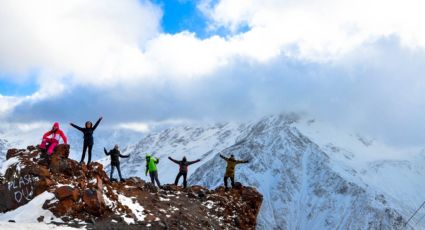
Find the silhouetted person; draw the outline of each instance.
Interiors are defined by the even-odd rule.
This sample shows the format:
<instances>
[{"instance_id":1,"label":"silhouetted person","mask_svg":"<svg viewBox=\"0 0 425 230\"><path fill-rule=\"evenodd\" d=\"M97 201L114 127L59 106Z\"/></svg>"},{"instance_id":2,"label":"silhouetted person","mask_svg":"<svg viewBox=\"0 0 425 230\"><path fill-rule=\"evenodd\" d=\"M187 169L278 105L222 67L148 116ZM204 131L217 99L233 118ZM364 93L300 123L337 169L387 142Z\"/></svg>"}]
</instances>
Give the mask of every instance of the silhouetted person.
<instances>
[{"instance_id":1,"label":"silhouetted person","mask_svg":"<svg viewBox=\"0 0 425 230\"><path fill-rule=\"evenodd\" d=\"M82 128L72 123L70 123L70 125L80 131L84 134L84 140L83 144L82 157L80 163L80 164L84 162L86 152L87 152L88 149L88 158L87 165L91 163L92 150L94 143L93 137L93 133L103 118L101 117L100 117L93 127L93 125L91 121L87 121L85 124L85 128Z\"/></svg>"},{"instance_id":2,"label":"silhouetted person","mask_svg":"<svg viewBox=\"0 0 425 230\"><path fill-rule=\"evenodd\" d=\"M225 173L224 180L224 184L227 191L228 189L228 182L227 182L230 177L231 180L231 184L233 188L235 184L234 176L235 174L235 168L237 164L246 163L250 162L248 161L246 161L236 160L232 154L230 158L227 158L221 155L219 156L227 162L226 172Z\"/></svg>"},{"instance_id":3,"label":"silhouetted person","mask_svg":"<svg viewBox=\"0 0 425 230\"><path fill-rule=\"evenodd\" d=\"M120 157L123 158L127 158L130 156L128 155L121 155L120 150L119 152L119 147L118 145L114 145L116 146L111 150L108 153L105 147L104 150L104 151L106 155L110 155L111 157L111 166L110 181L114 181L115 179L113 178L114 168L117 168L118 174L121 181L121 182L125 180L122 177L120 166Z\"/></svg>"},{"instance_id":4,"label":"silhouetted person","mask_svg":"<svg viewBox=\"0 0 425 230\"><path fill-rule=\"evenodd\" d=\"M184 158L180 161L178 161L170 157L169 158L170 160L179 165L179 172L176 177L175 181L175 185L178 185L178 182L181 176L183 176L183 185L185 189L187 186L187 180L188 166L192 164L196 163L200 161L200 159L193 161L187 161L186 157L182 157Z\"/></svg>"}]
</instances>

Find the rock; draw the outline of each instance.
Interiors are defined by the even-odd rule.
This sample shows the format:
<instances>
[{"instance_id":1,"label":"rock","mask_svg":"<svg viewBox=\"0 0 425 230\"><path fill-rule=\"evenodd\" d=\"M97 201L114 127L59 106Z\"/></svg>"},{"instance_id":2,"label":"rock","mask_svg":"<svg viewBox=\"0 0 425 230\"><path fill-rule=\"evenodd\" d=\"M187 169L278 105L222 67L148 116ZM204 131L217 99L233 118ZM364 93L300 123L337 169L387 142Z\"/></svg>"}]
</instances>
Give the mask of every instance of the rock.
<instances>
[{"instance_id":1,"label":"rock","mask_svg":"<svg viewBox=\"0 0 425 230\"><path fill-rule=\"evenodd\" d=\"M74 212L74 206L75 202L71 199L62 199L64 200L60 200L58 204L55 208L55 213L59 215L60 216L65 216L70 214Z\"/></svg>"},{"instance_id":2,"label":"rock","mask_svg":"<svg viewBox=\"0 0 425 230\"><path fill-rule=\"evenodd\" d=\"M74 188L70 186L62 186L58 188L57 188L55 192L54 192L56 197L60 200L64 200L68 198L69 198L76 202L80 199L80 192L78 188Z\"/></svg>"},{"instance_id":3,"label":"rock","mask_svg":"<svg viewBox=\"0 0 425 230\"><path fill-rule=\"evenodd\" d=\"M150 192L151 193L156 193L158 192L158 188L153 184L149 182L147 183L145 183L143 187L143 189L144 189Z\"/></svg>"},{"instance_id":4,"label":"rock","mask_svg":"<svg viewBox=\"0 0 425 230\"><path fill-rule=\"evenodd\" d=\"M256 225L256 219L261 205L262 197L255 189L241 186L226 193L222 187L215 190L210 190L200 186L195 186L184 189L180 186L166 185L161 189L136 177L132 177L124 182L110 183L108 177L101 164L95 162L86 167L85 163L80 165L74 160L67 158L67 152L70 148L65 146L57 149L51 157L44 158L38 149L29 147L25 150L11 150L9 155L17 158L19 162L7 169L0 187L0 212L12 210L24 205L36 196L46 191L55 193L55 198L46 201L42 207L49 210L56 216L67 222L76 220L91 223L91 227L95 229L116 229L127 228L127 221L132 220L136 224L135 229L147 227L148 222L155 229L254 229ZM44 165L50 159L50 173ZM45 221L43 216L36 219L40 222ZM237 216L237 220L228 217Z\"/></svg>"},{"instance_id":5,"label":"rock","mask_svg":"<svg viewBox=\"0 0 425 230\"><path fill-rule=\"evenodd\" d=\"M56 154L60 155L61 158L68 158L69 156L70 149L70 145L60 144L58 145L57 145L54 151L54 154Z\"/></svg>"},{"instance_id":6,"label":"rock","mask_svg":"<svg viewBox=\"0 0 425 230\"><path fill-rule=\"evenodd\" d=\"M38 223L39 222L43 222L44 220L44 216L41 216L37 218Z\"/></svg>"},{"instance_id":7,"label":"rock","mask_svg":"<svg viewBox=\"0 0 425 230\"><path fill-rule=\"evenodd\" d=\"M234 189L240 189L244 186L239 182L235 182L234 187Z\"/></svg>"},{"instance_id":8,"label":"rock","mask_svg":"<svg viewBox=\"0 0 425 230\"><path fill-rule=\"evenodd\" d=\"M53 153L50 157L50 170L54 173L58 173L62 170L67 170L68 168L66 159L68 159L70 146L68 145L61 144L57 145Z\"/></svg>"},{"instance_id":9,"label":"rock","mask_svg":"<svg viewBox=\"0 0 425 230\"><path fill-rule=\"evenodd\" d=\"M48 177L50 176L50 172L49 171L46 167L42 166L35 166L37 167L33 167L30 171L30 173L36 176L43 177Z\"/></svg>"},{"instance_id":10,"label":"rock","mask_svg":"<svg viewBox=\"0 0 425 230\"><path fill-rule=\"evenodd\" d=\"M48 188L55 184L51 179L45 178L41 178L35 183L34 190L34 195L36 196L42 193L47 190L48 190Z\"/></svg>"},{"instance_id":11,"label":"rock","mask_svg":"<svg viewBox=\"0 0 425 230\"><path fill-rule=\"evenodd\" d=\"M37 147L33 146L29 146L28 145L27 150L31 152L37 149Z\"/></svg>"},{"instance_id":12,"label":"rock","mask_svg":"<svg viewBox=\"0 0 425 230\"><path fill-rule=\"evenodd\" d=\"M105 208L105 203L102 194L103 193L98 190L94 189L87 189L84 191L83 200L85 205L85 209L91 214L92 214L96 216L100 216L103 212Z\"/></svg>"},{"instance_id":13,"label":"rock","mask_svg":"<svg viewBox=\"0 0 425 230\"><path fill-rule=\"evenodd\" d=\"M82 174L85 176L87 176L88 171L87 166L86 164L80 164Z\"/></svg>"},{"instance_id":14,"label":"rock","mask_svg":"<svg viewBox=\"0 0 425 230\"><path fill-rule=\"evenodd\" d=\"M3 212L15 209L29 202L34 196L34 191L35 181L32 175L28 173L28 170L21 170L21 166L14 165L7 169L5 177L6 181L2 182L4 183L0 185L0 212Z\"/></svg>"},{"instance_id":15,"label":"rock","mask_svg":"<svg viewBox=\"0 0 425 230\"><path fill-rule=\"evenodd\" d=\"M7 160L13 157L17 156L18 152L18 149L9 149L6 154L6 160Z\"/></svg>"}]
</instances>

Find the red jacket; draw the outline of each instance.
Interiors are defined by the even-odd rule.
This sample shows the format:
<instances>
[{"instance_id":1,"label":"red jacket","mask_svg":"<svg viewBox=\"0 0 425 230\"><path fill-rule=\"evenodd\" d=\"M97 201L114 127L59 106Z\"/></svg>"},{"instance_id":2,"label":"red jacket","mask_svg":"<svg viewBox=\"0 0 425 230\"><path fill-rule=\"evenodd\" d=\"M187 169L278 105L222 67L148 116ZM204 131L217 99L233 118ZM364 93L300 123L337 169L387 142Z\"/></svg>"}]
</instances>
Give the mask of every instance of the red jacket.
<instances>
[{"instance_id":1,"label":"red jacket","mask_svg":"<svg viewBox=\"0 0 425 230\"><path fill-rule=\"evenodd\" d=\"M56 128L56 131L53 131L53 129L50 131L46 132L43 136L43 140L49 138L56 139L59 143L60 138L62 138L65 145L66 143L67 145L67 138L63 132L59 127L59 123L57 122L55 122L53 126L53 128Z\"/></svg>"}]
</instances>

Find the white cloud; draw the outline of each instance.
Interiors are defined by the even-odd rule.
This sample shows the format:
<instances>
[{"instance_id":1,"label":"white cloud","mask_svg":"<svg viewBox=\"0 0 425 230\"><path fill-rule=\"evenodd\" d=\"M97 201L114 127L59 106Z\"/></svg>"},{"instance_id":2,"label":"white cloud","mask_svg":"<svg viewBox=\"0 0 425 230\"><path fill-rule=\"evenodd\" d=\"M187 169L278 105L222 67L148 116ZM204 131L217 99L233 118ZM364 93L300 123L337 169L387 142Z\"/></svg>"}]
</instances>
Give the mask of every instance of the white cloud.
<instances>
[{"instance_id":1,"label":"white cloud","mask_svg":"<svg viewBox=\"0 0 425 230\"><path fill-rule=\"evenodd\" d=\"M368 126L374 121L384 121L382 127L394 122L394 117L378 118L379 110L389 115L397 115L397 127L413 127L420 117L409 115L422 112L425 87L421 75L422 69L420 62L425 45L425 28L421 24L425 19L422 1L310 0L287 1L277 0L204 0L198 6L210 18L210 30L226 28L232 32L225 36L214 36L203 39L188 31L174 34L161 33L160 22L162 13L159 7L147 1L127 0L80 0L66 1L44 0L37 1L5 0L0 2L0 69L22 82L32 70L41 89L33 95L21 98L0 96L0 112L9 112L15 108L18 120L22 122L29 119L50 119L77 117L81 119L89 114L108 113L120 127L145 132L151 127L135 119L159 121L163 120L219 117L223 119L251 114L271 113L288 109L303 110L341 120L351 119L352 123ZM382 40L390 40L397 44L379 47ZM403 63L403 68L396 68L398 63ZM396 109L400 103L404 109Z\"/></svg>"},{"instance_id":2,"label":"white cloud","mask_svg":"<svg viewBox=\"0 0 425 230\"><path fill-rule=\"evenodd\" d=\"M110 0L100 0L90 1L82 0L66 1L44 0L38 1L6 0L0 2L0 54L0 68L4 71L15 73L24 73L34 69L39 70L38 82L42 85L49 85L51 81L61 82L66 80L69 84L84 84L105 85L127 80L149 72L149 67L140 49L146 41L159 34L161 13L160 9L147 1L127 0L118 1Z\"/></svg>"},{"instance_id":3,"label":"white cloud","mask_svg":"<svg viewBox=\"0 0 425 230\"><path fill-rule=\"evenodd\" d=\"M118 128L123 129L127 129L133 131L139 132L142 133L146 133L150 131L149 126L149 125L145 123L136 122L133 122L129 123L121 123L115 126Z\"/></svg>"},{"instance_id":4,"label":"white cloud","mask_svg":"<svg viewBox=\"0 0 425 230\"><path fill-rule=\"evenodd\" d=\"M425 5L421 0L376 0L372 1L366 0L303 0L293 1L271 0L221 0L217 1L205 0L200 4L200 8L212 19L211 27L224 27L236 32L240 26L248 26L250 30L240 35L240 41L247 50L247 54L258 57L272 57L277 55L280 51L289 55L294 55L291 48L296 47L295 56L317 61L328 60L346 54L366 42L370 42L386 36L395 35L400 36L402 44L411 47L418 47L425 48L425 29L421 24L425 19L425 15L421 10ZM255 49L258 45L263 48Z\"/></svg>"}]
</instances>

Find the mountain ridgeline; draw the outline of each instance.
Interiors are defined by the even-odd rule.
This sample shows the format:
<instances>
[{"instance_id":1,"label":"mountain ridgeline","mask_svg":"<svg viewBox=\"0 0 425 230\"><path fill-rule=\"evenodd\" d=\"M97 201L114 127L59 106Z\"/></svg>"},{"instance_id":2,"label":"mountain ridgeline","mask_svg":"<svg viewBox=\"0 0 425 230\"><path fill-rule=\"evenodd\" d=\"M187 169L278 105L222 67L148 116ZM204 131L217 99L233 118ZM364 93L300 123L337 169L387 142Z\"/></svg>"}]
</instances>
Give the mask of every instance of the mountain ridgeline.
<instances>
[{"instance_id":1,"label":"mountain ridgeline","mask_svg":"<svg viewBox=\"0 0 425 230\"><path fill-rule=\"evenodd\" d=\"M167 157L172 156L178 159L185 156L190 160L203 159L200 163L193 165L189 170L189 184L199 184L210 188L214 188L223 184L223 177L226 165L219 155L229 156L233 154L237 159L250 160L249 164L238 165L236 171L236 180L245 185L255 187L264 195L264 199L257 224L257 229L403 229L407 220L384 195L371 190L366 186L350 179L334 168L331 162L331 156L318 145L301 133L297 126L297 117L292 115L269 116L258 121L244 124L225 123L221 124L193 126L183 126L169 129L149 135L137 144L128 148L127 153L131 153L131 158L123 162L123 170L125 174L143 176L144 172L144 153L150 153L160 159L159 169L160 179L167 182L173 181L178 169Z\"/></svg>"}]
</instances>

